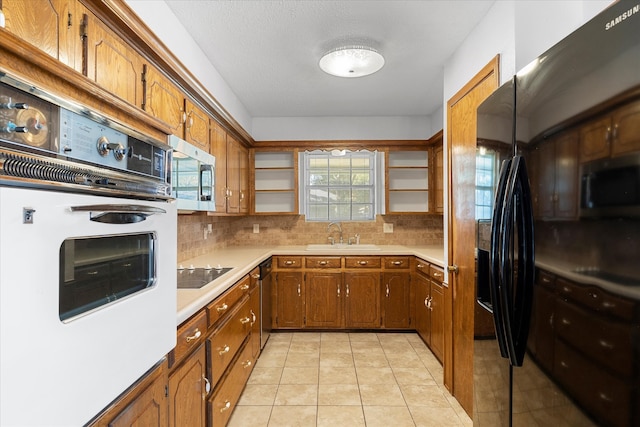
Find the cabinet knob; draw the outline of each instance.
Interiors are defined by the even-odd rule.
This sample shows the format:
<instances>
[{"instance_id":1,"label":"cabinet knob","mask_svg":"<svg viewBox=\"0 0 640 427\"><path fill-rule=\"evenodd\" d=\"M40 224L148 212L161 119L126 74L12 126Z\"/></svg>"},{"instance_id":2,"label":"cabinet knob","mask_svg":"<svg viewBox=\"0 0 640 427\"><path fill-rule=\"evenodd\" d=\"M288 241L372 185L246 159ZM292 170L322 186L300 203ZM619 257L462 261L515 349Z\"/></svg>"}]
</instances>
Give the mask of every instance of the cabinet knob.
<instances>
[{"instance_id":1,"label":"cabinet knob","mask_svg":"<svg viewBox=\"0 0 640 427\"><path fill-rule=\"evenodd\" d=\"M200 332L198 328L196 328L193 335L189 336L186 337L186 342L189 343L194 340L196 340L200 337L202 333Z\"/></svg>"}]
</instances>

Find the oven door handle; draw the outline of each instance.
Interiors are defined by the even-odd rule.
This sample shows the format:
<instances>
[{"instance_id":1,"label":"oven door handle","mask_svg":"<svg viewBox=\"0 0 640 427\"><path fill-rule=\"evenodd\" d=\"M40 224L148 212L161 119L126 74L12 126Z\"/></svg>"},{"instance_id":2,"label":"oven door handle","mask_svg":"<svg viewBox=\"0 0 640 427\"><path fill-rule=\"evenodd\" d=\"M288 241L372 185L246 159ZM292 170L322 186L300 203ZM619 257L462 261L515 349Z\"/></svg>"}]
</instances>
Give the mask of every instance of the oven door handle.
<instances>
[{"instance_id":1,"label":"oven door handle","mask_svg":"<svg viewBox=\"0 0 640 427\"><path fill-rule=\"evenodd\" d=\"M164 209L150 206L138 205L99 204L95 205L71 206L70 209L73 212L89 212L91 221L113 224L127 224L140 222L146 220L147 217L154 214L163 214L168 212Z\"/></svg>"}]
</instances>

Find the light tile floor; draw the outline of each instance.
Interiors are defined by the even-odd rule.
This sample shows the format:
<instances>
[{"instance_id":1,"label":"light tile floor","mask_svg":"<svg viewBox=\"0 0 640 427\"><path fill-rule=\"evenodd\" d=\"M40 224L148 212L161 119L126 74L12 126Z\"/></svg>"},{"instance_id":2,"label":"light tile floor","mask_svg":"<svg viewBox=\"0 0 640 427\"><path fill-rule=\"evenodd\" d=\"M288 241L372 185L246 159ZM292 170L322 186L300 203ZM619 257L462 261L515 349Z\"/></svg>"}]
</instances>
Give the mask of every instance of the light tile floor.
<instances>
[{"instance_id":1,"label":"light tile floor","mask_svg":"<svg viewBox=\"0 0 640 427\"><path fill-rule=\"evenodd\" d=\"M272 333L254 369L229 423L230 427L333 426L401 427L408 426L472 426L472 422L463 409L444 387L442 366L416 333L402 333L277 332Z\"/></svg>"}]
</instances>

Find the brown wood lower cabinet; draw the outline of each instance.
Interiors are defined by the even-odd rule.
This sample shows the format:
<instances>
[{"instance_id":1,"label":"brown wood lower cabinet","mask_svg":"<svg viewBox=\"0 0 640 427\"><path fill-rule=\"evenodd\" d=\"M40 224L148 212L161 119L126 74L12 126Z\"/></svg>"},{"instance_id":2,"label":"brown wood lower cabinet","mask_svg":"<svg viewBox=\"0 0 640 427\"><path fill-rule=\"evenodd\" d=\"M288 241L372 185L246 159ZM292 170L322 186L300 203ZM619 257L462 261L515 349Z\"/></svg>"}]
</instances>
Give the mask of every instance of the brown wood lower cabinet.
<instances>
[{"instance_id":1,"label":"brown wood lower cabinet","mask_svg":"<svg viewBox=\"0 0 640 427\"><path fill-rule=\"evenodd\" d=\"M379 294L380 282L380 273L376 272L344 272L345 289L344 294L346 328L379 328L381 324L380 321L380 298Z\"/></svg>"},{"instance_id":2,"label":"brown wood lower cabinet","mask_svg":"<svg viewBox=\"0 0 640 427\"><path fill-rule=\"evenodd\" d=\"M387 272L383 273L382 288L383 296L383 327L389 329L408 329L411 325L410 283L410 274L407 270L406 272Z\"/></svg>"},{"instance_id":3,"label":"brown wood lower cabinet","mask_svg":"<svg viewBox=\"0 0 640 427\"><path fill-rule=\"evenodd\" d=\"M444 341L444 313L443 272L441 268L430 264L424 260L416 259L415 272L414 296L415 308L415 329L421 337L430 348L435 356L442 362L443 361Z\"/></svg>"},{"instance_id":4,"label":"brown wood lower cabinet","mask_svg":"<svg viewBox=\"0 0 640 427\"><path fill-rule=\"evenodd\" d=\"M312 272L306 273L305 287L306 301L306 327L331 328L339 328L343 327L343 297L342 273L338 272Z\"/></svg>"},{"instance_id":5,"label":"brown wood lower cabinet","mask_svg":"<svg viewBox=\"0 0 640 427\"><path fill-rule=\"evenodd\" d=\"M208 392L207 388L206 369L206 362L205 345L200 345L198 349L182 364L172 372L169 378L169 427L196 426L204 426L206 421L205 406L205 399Z\"/></svg>"},{"instance_id":6,"label":"brown wood lower cabinet","mask_svg":"<svg viewBox=\"0 0 640 427\"><path fill-rule=\"evenodd\" d=\"M299 271L278 271L275 275L275 282L273 299L275 315L273 328L301 328L304 326L305 288L303 282L303 273Z\"/></svg>"}]
</instances>

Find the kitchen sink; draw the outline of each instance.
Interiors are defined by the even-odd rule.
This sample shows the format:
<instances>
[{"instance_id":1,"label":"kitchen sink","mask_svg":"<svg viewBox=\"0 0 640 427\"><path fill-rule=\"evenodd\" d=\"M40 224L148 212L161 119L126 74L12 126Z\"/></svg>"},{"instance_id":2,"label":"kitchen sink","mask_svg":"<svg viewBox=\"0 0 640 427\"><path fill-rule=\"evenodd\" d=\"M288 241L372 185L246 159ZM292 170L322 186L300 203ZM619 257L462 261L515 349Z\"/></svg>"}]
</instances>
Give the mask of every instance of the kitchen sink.
<instances>
[{"instance_id":1,"label":"kitchen sink","mask_svg":"<svg viewBox=\"0 0 640 427\"><path fill-rule=\"evenodd\" d=\"M374 244L356 244L352 245L344 244L310 244L306 246L306 251L324 251L329 250L352 251L362 251L381 250L378 246Z\"/></svg>"}]
</instances>

